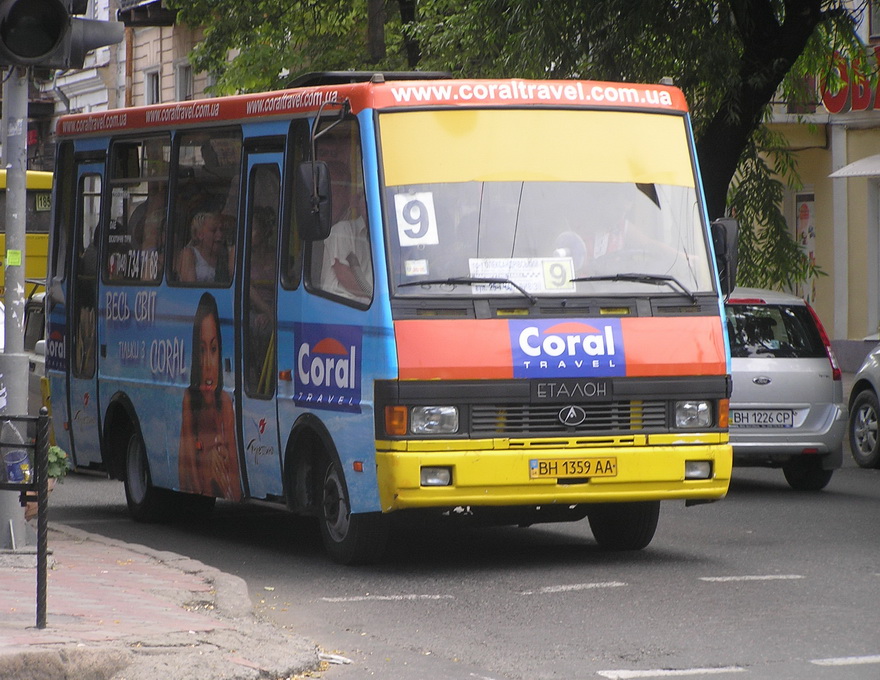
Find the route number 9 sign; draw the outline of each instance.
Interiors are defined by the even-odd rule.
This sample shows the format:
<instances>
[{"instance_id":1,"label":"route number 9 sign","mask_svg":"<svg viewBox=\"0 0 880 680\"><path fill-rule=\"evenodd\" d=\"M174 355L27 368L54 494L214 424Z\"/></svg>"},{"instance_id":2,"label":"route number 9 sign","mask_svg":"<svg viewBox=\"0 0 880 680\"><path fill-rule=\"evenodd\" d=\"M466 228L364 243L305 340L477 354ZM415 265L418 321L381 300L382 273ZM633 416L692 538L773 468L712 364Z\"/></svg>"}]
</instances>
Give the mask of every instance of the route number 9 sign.
<instances>
[{"instance_id":1,"label":"route number 9 sign","mask_svg":"<svg viewBox=\"0 0 880 680\"><path fill-rule=\"evenodd\" d=\"M415 192L404 194L395 194L394 199L399 242L401 247L427 245L439 245L439 239L432 192Z\"/></svg>"}]
</instances>

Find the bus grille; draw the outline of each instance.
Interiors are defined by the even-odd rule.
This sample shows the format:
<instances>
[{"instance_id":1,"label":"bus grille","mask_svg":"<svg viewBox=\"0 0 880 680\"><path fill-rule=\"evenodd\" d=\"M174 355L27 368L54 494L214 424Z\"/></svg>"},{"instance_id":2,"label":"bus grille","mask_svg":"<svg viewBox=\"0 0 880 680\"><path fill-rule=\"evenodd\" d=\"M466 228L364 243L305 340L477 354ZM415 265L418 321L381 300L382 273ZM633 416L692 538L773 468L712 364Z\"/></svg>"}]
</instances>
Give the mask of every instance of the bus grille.
<instances>
[{"instance_id":1,"label":"bus grille","mask_svg":"<svg viewBox=\"0 0 880 680\"><path fill-rule=\"evenodd\" d=\"M566 435L579 434L602 435L621 433L650 432L664 432L670 430L667 415L667 402L662 400L650 401L617 401L608 403L578 404L587 413L584 422L575 427L567 427L559 420L559 414L566 404L542 405L472 405L471 410L471 434L479 436L525 436L533 434L545 434Z\"/></svg>"}]
</instances>

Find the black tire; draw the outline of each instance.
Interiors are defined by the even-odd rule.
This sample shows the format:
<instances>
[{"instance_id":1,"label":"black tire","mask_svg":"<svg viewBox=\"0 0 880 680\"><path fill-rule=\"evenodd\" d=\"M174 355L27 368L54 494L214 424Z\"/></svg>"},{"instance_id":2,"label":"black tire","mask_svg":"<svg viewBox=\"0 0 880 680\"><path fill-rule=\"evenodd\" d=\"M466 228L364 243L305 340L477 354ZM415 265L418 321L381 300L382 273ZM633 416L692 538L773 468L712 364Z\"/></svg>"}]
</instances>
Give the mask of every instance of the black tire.
<instances>
[{"instance_id":1,"label":"black tire","mask_svg":"<svg viewBox=\"0 0 880 680\"><path fill-rule=\"evenodd\" d=\"M878 415L880 411L877 395L870 389L866 389L858 394L852 405L849 421L849 437L851 452L854 460L861 468L880 468L880 440L878 440Z\"/></svg>"},{"instance_id":2,"label":"black tire","mask_svg":"<svg viewBox=\"0 0 880 680\"><path fill-rule=\"evenodd\" d=\"M323 542L328 555L337 563L349 565L374 563L382 557L388 542L389 526L389 518L381 513L351 513L347 488L341 468L336 462L329 462L324 468L324 473L321 475L317 497L319 503L318 514Z\"/></svg>"},{"instance_id":3,"label":"black tire","mask_svg":"<svg viewBox=\"0 0 880 680\"><path fill-rule=\"evenodd\" d=\"M172 506L170 493L156 488L152 485L145 445L141 436L137 430L132 430L127 441L124 462L125 469L124 485L128 509L132 518L140 522L156 522L169 520L172 511Z\"/></svg>"},{"instance_id":4,"label":"black tire","mask_svg":"<svg viewBox=\"0 0 880 680\"><path fill-rule=\"evenodd\" d=\"M591 508L588 515L590 527L597 542L604 549L619 551L641 550L649 545L655 533L659 517L660 501L646 502L617 503L601 504Z\"/></svg>"},{"instance_id":5,"label":"black tire","mask_svg":"<svg viewBox=\"0 0 880 680\"><path fill-rule=\"evenodd\" d=\"M830 469L823 469L821 460L817 458L804 458L791 461L783 466L783 473L789 485L794 489L800 491L818 491L824 489L830 481L834 471Z\"/></svg>"}]
</instances>

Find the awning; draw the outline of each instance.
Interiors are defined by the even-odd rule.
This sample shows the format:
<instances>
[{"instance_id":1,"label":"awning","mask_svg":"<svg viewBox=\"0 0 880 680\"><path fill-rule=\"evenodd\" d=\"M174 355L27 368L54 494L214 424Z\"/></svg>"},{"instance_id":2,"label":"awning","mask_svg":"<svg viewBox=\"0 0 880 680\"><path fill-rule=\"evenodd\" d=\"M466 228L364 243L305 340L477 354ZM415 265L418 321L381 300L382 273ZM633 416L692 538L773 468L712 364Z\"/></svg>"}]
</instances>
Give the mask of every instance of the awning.
<instances>
[{"instance_id":1,"label":"awning","mask_svg":"<svg viewBox=\"0 0 880 680\"><path fill-rule=\"evenodd\" d=\"M845 166L837 170L829 175L830 178L869 177L880 177L880 154L876 154L856 161Z\"/></svg>"}]
</instances>

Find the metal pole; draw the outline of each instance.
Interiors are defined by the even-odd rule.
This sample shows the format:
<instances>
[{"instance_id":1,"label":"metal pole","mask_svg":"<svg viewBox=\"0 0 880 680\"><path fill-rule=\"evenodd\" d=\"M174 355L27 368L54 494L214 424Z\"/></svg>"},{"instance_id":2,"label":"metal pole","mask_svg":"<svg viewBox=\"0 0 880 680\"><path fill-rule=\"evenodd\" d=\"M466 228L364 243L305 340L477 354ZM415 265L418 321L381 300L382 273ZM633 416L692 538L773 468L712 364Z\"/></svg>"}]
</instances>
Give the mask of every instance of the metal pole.
<instances>
[{"instance_id":1,"label":"metal pole","mask_svg":"<svg viewBox=\"0 0 880 680\"><path fill-rule=\"evenodd\" d=\"M47 407L41 407L37 423L35 454L36 479L38 484L37 577L36 627L43 630L47 624L47 593L48 539L48 474L49 420Z\"/></svg>"},{"instance_id":2,"label":"metal pole","mask_svg":"<svg viewBox=\"0 0 880 680\"><path fill-rule=\"evenodd\" d=\"M27 168L26 148L28 89L27 69L19 67L11 67L4 85L3 116L4 148L7 176L6 203L6 252L1 254L5 268L5 346L0 358L0 414L23 415L27 412L28 359L24 351L23 324L24 320L26 172ZM34 542L34 533L28 530L17 493L0 491L0 526L9 528L3 533L0 548L13 548Z\"/></svg>"}]
</instances>

